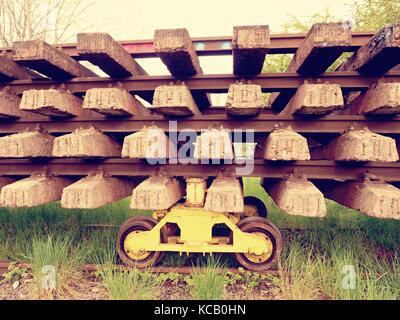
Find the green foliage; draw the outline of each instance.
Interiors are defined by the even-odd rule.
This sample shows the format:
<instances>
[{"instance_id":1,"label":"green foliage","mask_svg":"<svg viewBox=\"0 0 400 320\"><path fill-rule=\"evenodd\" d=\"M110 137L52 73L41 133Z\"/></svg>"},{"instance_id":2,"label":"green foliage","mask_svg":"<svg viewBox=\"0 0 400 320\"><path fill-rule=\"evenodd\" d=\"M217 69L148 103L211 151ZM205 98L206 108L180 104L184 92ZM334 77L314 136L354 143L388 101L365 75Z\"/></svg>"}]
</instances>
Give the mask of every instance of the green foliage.
<instances>
[{"instance_id":1,"label":"green foliage","mask_svg":"<svg viewBox=\"0 0 400 320\"><path fill-rule=\"evenodd\" d=\"M376 31L389 24L398 23L400 22L400 2L391 0L359 0L354 2L349 9L354 12L354 25L352 29L358 31ZM301 20L295 16L291 16L289 21L282 26L283 32L308 32L311 26L316 23L338 22L343 20L342 18L332 15L327 7L323 13L316 13L309 16L305 19Z\"/></svg>"},{"instance_id":2,"label":"green foliage","mask_svg":"<svg viewBox=\"0 0 400 320\"><path fill-rule=\"evenodd\" d=\"M180 274L176 272L169 272L167 273L161 273L157 275L158 279L162 282L168 282L174 285L178 285L182 278Z\"/></svg>"},{"instance_id":3,"label":"green foliage","mask_svg":"<svg viewBox=\"0 0 400 320\"><path fill-rule=\"evenodd\" d=\"M26 277L28 274L28 270L25 268L20 266L15 262L11 262L13 263L10 263L7 269L7 272L2 276L4 277L0 282L5 283L14 283L14 282Z\"/></svg>"},{"instance_id":4,"label":"green foliage","mask_svg":"<svg viewBox=\"0 0 400 320\"><path fill-rule=\"evenodd\" d=\"M327 8L323 13L317 13L310 16L305 20L301 20L295 16L290 16L290 20L282 26L283 32L308 32L311 27L314 23L330 22L334 22L338 21L329 11ZM281 72L285 72L293 56L292 54L276 54L274 55L268 55L264 63L263 69L263 73ZM341 63L344 57L337 62L335 62L331 68L337 68Z\"/></svg>"},{"instance_id":5,"label":"green foliage","mask_svg":"<svg viewBox=\"0 0 400 320\"><path fill-rule=\"evenodd\" d=\"M146 300L155 299L156 291L158 287L166 280L149 271L144 271L136 269L124 270L116 270L114 266L110 264L106 265L102 265L98 267L98 273L102 279L102 281L108 292L112 300L127 300L131 299L140 300Z\"/></svg>"},{"instance_id":6,"label":"green foliage","mask_svg":"<svg viewBox=\"0 0 400 320\"><path fill-rule=\"evenodd\" d=\"M96 264L113 264L117 263L117 256L115 246L115 242L117 230L111 229L107 229L105 230L96 230L91 233L85 233L82 238L82 244L86 249L87 254L89 262Z\"/></svg>"},{"instance_id":7,"label":"green foliage","mask_svg":"<svg viewBox=\"0 0 400 320\"><path fill-rule=\"evenodd\" d=\"M110 244L114 247L116 233L120 224L132 215L141 214L151 214L147 211L133 210L129 209L129 198L121 200L97 209L81 209L73 210L61 208L59 203L55 202L32 208L20 208L16 209L0 208L0 259L21 259L21 257L27 256L29 247L26 244L31 242L33 238L47 238L47 236L61 235L70 239L72 247L81 245L87 249L87 254L86 258L88 263L93 262L94 256L103 254L108 248L104 243ZM108 224L115 225L115 228L98 229L88 228L88 224Z\"/></svg>"},{"instance_id":8,"label":"green foliage","mask_svg":"<svg viewBox=\"0 0 400 320\"><path fill-rule=\"evenodd\" d=\"M97 232L97 234L94 238L94 246L92 247L97 249L92 251L92 260L97 266L96 276L101 278L103 284L107 290L111 299L114 300L127 300L131 299L140 300L145 300L154 299L158 287L162 285L166 279L165 277L160 277L147 270L132 269L126 270L118 270L115 266L117 259L115 247L115 238L108 237L103 243L95 241L97 239L101 239L102 232ZM171 279L175 276L171 275Z\"/></svg>"},{"instance_id":9,"label":"green foliage","mask_svg":"<svg viewBox=\"0 0 400 320\"><path fill-rule=\"evenodd\" d=\"M300 243L294 241L290 246L290 248L286 258L282 259L279 268L289 274L290 272L290 277L284 276L275 279L275 283L279 288L284 299L293 300L301 299L302 300L311 300L319 298L319 286L318 288L319 279L315 275L318 265L318 261L314 261L311 250L304 251Z\"/></svg>"},{"instance_id":10,"label":"green foliage","mask_svg":"<svg viewBox=\"0 0 400 320\"><path fill-rule=\"evenodd\" d=\"M180 255L179 253L171 252L169 252L164 256L162 260L162 264L166 266L178 267L183 266L186 264L190 257L187 255L183 255L185 254Z\"/></svg>"},{"instance_id":11,"label":"green foliage","mask_svg":"<svg viewBox=\"0 0 400 320\"><path fill-rule=\"evenodd\" d=\"M292 298L317 299L399 299L400 277L400 264L398 252L400 252L400 221L377 219L365 216L356 211L342 206L332 201L326 200L328 215L323 219L291 216L279 209L260 185L260 178L244 178L244 195L253 195L264 201L267 207L270 220L280 228L305 228L299 232L282 230L285 241L280 266L282 273L291 273L291 280L272 276L262 276L248 272L241 274L231 274L222 269L221 265L233 266L230 255L221 255L218 260L197 260L195 274L184 277L189 292L193 298L219 299L224 296L224 286L229 285L237 285L242 287L248 298L256 297L260 282L266 280L271 281L277 288L277 298L288 299ZM6 258L31 263L34 267L34 282L39 288L43 275L40 268L46 265L55 265L57 273L57 293L67 289L72 280L79 281L77 270L82 263L93 263L104 266L109 266L110 270L100 268L97 274L113 299L154 299L158 293L158 289L165 281L172 285L183 285L183 277L174 272L160 275L138 271L121 273L115 270L113 265L117 262L115 246L115 238L118 225L122 220L136 212L125 208L125 204L117 203L109 206L107 210L64 210L56 204L21 210L0 210L0 254ZM344 265L352 265L356 273L356 289L342 289L341 284L343 276L342 269ZM167 264L175 266L189 263L193 260L173 254L167 256ZM95 229L84 227L88 223L115 224L116 228ZM7 276L11 279L18 279L23 272L14 268Z\"/></svg>"},{"instance_id":12,"label":"green foliage","mask_svg":"<svg viewBox=\"0 0 400 320\"><path fill-rule=\"evenodd\" d=\"M131 299L133 295L134 277L133 273L129 271L116 271L110 264L110 266L99 269L99 274L101 277L104 285L108 291L109 295L112 300L127 300Z\"/></svg>"},{"instance_id":13,"label":"green foliage","mask_svg":"<svg viewBox=\"0 0 400 320\"><path fill-rule=\"evenodd\" d=\"M85 253L81 246L72 247L72 239L68 237L63 238L59 237L48 236L47 238L33 238L25 256L21 256L21 258L26 260L31 266L34 281L39 293L50 289L43 286L43 284L48 276L54 276L55 288L50 288L51 290L55 289L56 292L61 292L65 290L68 290L70 281L78 276L78 270L85 258ZM54 274L52 275L48 273L50 269L54 270Z\"/></svg>"},{"instance_id":14,"label":"green foliage","mask_svg":"<svg viewBox=\"0 0 400 320\"><path fill-rule=\"evenodd\" d=\"M290 20L286 23L282 25L283 32L300 32L307 33L313 24L318 23L338 22L341 20L336 17L330 13L329 8L326 8L324 12L320 13L316 13L309 16L305 19L301 20L297 17L293 15L290 16Z\"/></svg>"},{"instance_id":15,"label":"green foliage","mask_svg":"<svg viewBox=\"0 0 400 320\"><path fill-rule=\"evenodd\" d=\"M218 259L208 258L206 264L202 268L196 267L194 271L191 276L186 278L186 281L190 289L189 289L192 299L197 300L219 300L223 299L224 289L227 283L226 271L224 267L220 265Z\"/></svg>"},{"instance_id":16,"label":"green foliage","mask_svg":"<svg viewBox=\"0 0 400 320\"><path fill-rule=\"evenodd\" d=\"M289 54L277 54L273 55L267 55L263 68L263 73L264 73L285 72L291 60L293 55Z\"/></svg>"},{"instance_id":17,"label":"green foliage","mask_svg":"<svg viewBox=\"0 0 400 320\"><path fill-rule=\"evenodd\" d=\"M363 31L371 31L378 30L386 25L400 22L400 1L386 0L362 0L358 1L354 4L355 18L355 23L354 30Z\"/></svg>"},{"instance_id":18,"label":"green foliage","mask_svg":"<svg viewBox=\"0 0 400 320\"><path fill-rule=\"evenodd\" d=\"M376 31L387 25L400 22L400 1L386 0L359 0L352 4L349 10L354 11L354 25L351 30L358 31ZM282 32L300 32L307 33L313 24L318 23L338 22L344 20L339 17L334 16L327 7L322 13L316 13L309 16L304 19L300 19L296 16L292 15L287 23L282 25ZM292 55L284 54L276 54L274 55L267 55L263 68L263 73L278 72L284 72L290 62ZM351 53L345 53L333 63L327 71L334 71L346 60L351 56Z\"/></svg>"},{"instance_id":19,"label":"green foliage","mask_svg":"<svg viewBox=\"0 0 400 320\"><path fill-rule=\"evenodd\" d=\"M350 230L332 231L308 230L295 237L290 238L287 242L280 262L279 267L283 274L290 274L290 277L274 277L270 279L279 289L279 294L282 299L323 299L346 300L373 300L377 299L390 300L398 300L400 293L400 276L398 272L399 260L394 251L394 257L387 259L381 259L376 257L377 250L368 238L368 234ZM346 287L343 283L350 267L354 276L354 287Z\"/></svg>"}]
</instances>

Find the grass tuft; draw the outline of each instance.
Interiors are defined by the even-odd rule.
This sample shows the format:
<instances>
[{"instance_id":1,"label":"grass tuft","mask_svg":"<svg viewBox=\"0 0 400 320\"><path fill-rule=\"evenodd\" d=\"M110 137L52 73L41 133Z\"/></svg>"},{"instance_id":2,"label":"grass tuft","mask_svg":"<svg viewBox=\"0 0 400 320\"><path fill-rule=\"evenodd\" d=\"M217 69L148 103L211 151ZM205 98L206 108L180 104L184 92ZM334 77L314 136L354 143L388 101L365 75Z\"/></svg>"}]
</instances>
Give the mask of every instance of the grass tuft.
<instances>
[{"instance_id":1,"label":"grass tuft","mask_svg":"<svg viewBox=\"0 0 400 320\"><path fill-rule=\"evenodd\" d=\"M69 291L70 293L70 284L75 280L79 278L79 269L85 258L84 251L79 247L72 247L72 238L55 238L49 236L46 238L33 238L31 244L27 251L27 255L22 257L30 264L35 285L39 296L46 294L57 294L61 295Z\"/></svg>"},{"instance_id":2,"label":"grass tuft","mask_svg":"<svg viewBox=\"0 0 400 320\"><path fill-rule=\"evenodd\" d=\"M219 300L223 299L224 294L224 290L227 283L227 275L224 267L220 265L218 259L209 258L203 266L195 268L191 276L187 280L190 289L189 289L192 299L197 300Z\"/></svg>"},{"instance_id":3,"label":"grass tuft","mask_svg":"<svg viewBox=\"0 0 400 320\"><path fill-rule=\"evenodd\" d=\"M111 265L104 265L99 267L99 274L102 280L103 284L107 290L111 299L114 300L148 300L155 299L157 292L157 288L161 285L163 280L156 275L147 270L132 269L128 270L117 270L115 266Z\"/></svg>"}]
</instances>

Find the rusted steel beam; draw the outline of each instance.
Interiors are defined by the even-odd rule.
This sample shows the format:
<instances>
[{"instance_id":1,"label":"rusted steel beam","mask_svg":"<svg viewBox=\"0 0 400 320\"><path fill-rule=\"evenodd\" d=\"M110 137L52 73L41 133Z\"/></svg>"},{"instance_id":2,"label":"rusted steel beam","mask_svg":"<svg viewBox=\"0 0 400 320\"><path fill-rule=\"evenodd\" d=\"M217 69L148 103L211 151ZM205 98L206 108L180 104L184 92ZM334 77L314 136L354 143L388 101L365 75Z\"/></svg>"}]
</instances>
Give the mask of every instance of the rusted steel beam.
<instances>
[{"instance_id":1,"label":"rusted steel beam","mask_svg":"<svg viewBox=\"0 0 400 320\"><path fill-rule=\"evenodd\" d=\"M246 119L242 119L232 118L226 115L226 110L219 108L211 108L200 115L193 116L189 118L180 118L175 122L176 128L169 121L174 118L167 119L160 115L142 116L138 115L130 118L107 118L100 115L90 116L83 116L66 119L50 119L46 117L38 117L22 118L15 120L6 119L0 121L0 134L7 134L21 132L27 130L34 130L38 125L51 133L64 133L71 132L80 128L89 128L93 126L104 132L114 133L126 133L139 131L144 126L156 125L165 131L170 131L187 129L197 131L208 128L212 124L221 125L228 130L241 129L253 130L256 132L270 132L274 129L276 124L280 124L284 127L291 126L294 131L302 133L337 133L346 130L353 124L358 127L367 127L373 132L385 134L400 134L400 117L381 118L375 119L367 118L362 115L329 115L324 117L320 117L317 121L311 121L308 119L295 117L290 115L283 116L272 114L268 111L264 111L257 117Z\"/></svg>"},{"instance_id":2,"label":"rusted steel beam","mask_svg":"<svg viewBox=\"0 0 400 320\"><path fill-rule=\"evenodd\" d=\"M94 162L83 159L56 159L40 162L23 159L9 159L5 160L0 160L0 175L9 176L29 175L33 172L40 171L46 168L50 173L62 176L81 176L100 169L109 174L115 176L147 176L155 174L162 166L166 173L175 176L217 176L221 171L232 170L244 167L243 163L237 164L200 164L199 162L192 164L175 164L153 165L147 163L146 160L124 159L108 159L94 163ZM324 160L314 161L299 161L280 163L269 162L258 159L254 161L254 168L248 172L239 170L234 171L237 176L249 176L275 178L281 178L291 173L295 169L304 174L310 179L327 179L356 180L359 175L368 171L369 173L377 176L388 182L400 181L400 163L387 163L369 162L365 164L357 164L357 166L339 164L333 161Z\"/></svg>"},{"instance_id":3,"label":"rusted steel beam","mask_svg":"<svg viewBox=\"0 0 400 320\"><path fill-rule=\"evenodd\" d=\"M193 37L192 40L197 53L199 56L222 55L231 55L232 53L231 40L232 42L232 36L217 36L215 37ZM288 34L272 34L270 46L268 53L271 54L277 54L294 53L305 38L306 33L290 33ZM146 39L144 40L133 40L119 41L126 51L136 58L143 58L156 57L153 45L153 39ZM352 40L348 50L353 52L367 43L374 34L373 32L352 32ZM81 59L76 49L76 43L69 43L57 45L60 48L67 54L78 60ZM7 53L11 52L12 48L3 48Z\"/></svg>"},{"instance_id":4,"label":"rusted steel beam","mask_svg":"<svg viewBox=\"0 0 400 320\"><path fill-rule=\"evenodd\" d=\"M153 92L157 86L167 85L175 79L171 76L136 76L122 79L114 79L97 77L81 78L72 79L65 83L65 88L75 93L85 93L88 89L95 88L107 88L110 86L117 86L119 81L125 89L139 94ZM364 90L379 79L389 82L400 82L400 72L396 71L394 72L389 72L382 76L362 76L356 72L330 72L322 74L314 78L315 81L334 83L338 84L345 90ZM260 85L264 92L280 91L297 89L304 81L304 77L293 72L291 73L264 73L252 78L252 83ZM238 80L237 76L230 74L215 74L211 75L196 75L185 81L185 85L196 94L196 91L204 91L212 93L216 93L227 92L230 84ZM25 80L17 80L4 84L0 84L0 89L8 85L15 92L20 94L29 89L48 89L53 86L59 86L63 82L44 79L40 79L35 81Z\"/></svg>"}]
</instances>

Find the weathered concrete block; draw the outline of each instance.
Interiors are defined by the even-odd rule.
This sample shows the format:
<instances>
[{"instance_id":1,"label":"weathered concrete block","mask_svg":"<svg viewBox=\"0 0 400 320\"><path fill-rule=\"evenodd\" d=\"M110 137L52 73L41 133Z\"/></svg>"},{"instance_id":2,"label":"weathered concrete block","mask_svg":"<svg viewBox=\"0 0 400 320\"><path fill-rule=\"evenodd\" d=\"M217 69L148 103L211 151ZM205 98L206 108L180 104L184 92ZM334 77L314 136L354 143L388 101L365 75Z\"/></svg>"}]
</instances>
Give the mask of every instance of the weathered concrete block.
<instances>
[{"instance_id":1,"label":"weathered concrete block","mask_svg":"<svg viewBox=\"0 0 400 320\"><path fill-rule=\"evenodd\" d=\"M240 213L244 211L244 197L242 187L240 182L237 178L233 177L224 177L223 176L215 178L207 192L207 194L204 208L207 210L217 212L235 212Z\"/></svg>"},{"instance_id":2,"label":"weathered concrete block","mask_svg":"<svg viewBox=\"0 0 400 320\"><path fill-rule=\"evenodd\" d=\"M353 96L357 95L356 98L350 100L347 107L346 113L351 114L383 115L394 115L400 113L400 83L377 83L368 89L365 94L355 93Z\"/></svg>"},{"instance_id":3,"label":"weathered concrete block","mask_svg":"<svg viewBox=\"0 0 400 320\"><path fill-rule=\"evenodd\" d=\"M54 157L116 157L121 155L121 146L114 140L100 131L92 127L88 129L79 129L74 131L73 133L57 137L55 139L52 153Z\"/></svg>"},{"instance_id":4,"label":"weathered concrete block","mask_svg":"<svg viewBox=\"0 0 400 320\"><path fill-rule=\"evenodd\" d=\"M71 181L68 179L57 177L48 177L41 175L34 175L32 176L18 181L3 187L0 193L0 205L6 207L31 207L44 204L49 202L56 201L61 199L62 191Z\"/></svg>"},{"instance_id":5,"label":"weathered concrete block","mask_svg":"<svg viewBox=\"0 0 400 320\"><path fill-rule=\"evenodd\" d=\"M24 92L21 100L20 109L25 111L52 117L72 117L82 115L82 100L66 90L55 90L57 89L41 90L31 89Z\"/></svg>"},{"instance_id":6,"label":"weathered concrete block","mask_svg":"<svg viewBox=\"0 0 400 320\"><path fill-rule=\"evenodd\" d=\"M371 132L367 129L357 130L351 129L335 139L334 139L328 144L327 151L327 158L331 160L342 161L368 161L391 162L395 162L399 160L399 157L396 148L396 143L394 139Z\"/></svg>"},{"instance_id":7,"label":"weathered concrete block","mask_svg":"<svg viewBox=\"0 0 400 320\"><path fill-rule=\"evenodd\" d=\"M77 51L82 58L89 61L93 64L99 66L104 72L113 77L126 77L134 75L145 75L146 73L143 69L122 46L107 33L79 33L77 36Z\"/></svg>"},{"instance_id":8,"label":"weathered concrete block","mask_svg":"<svg viewBox=\"0 0 400 320\"><path fill-rule=\"evenodd\" d=\"M385 72L399 64L398 56L400 52L400 24L395 24L386 26L373 36L369 42L360 48L337 69L340 71L351 71L355 70L362 73L379 75Z\"/></svg>"},{"instance_id":9,"label":"weathered concrete block","mask_svg":"<svg viewBox=\"0 0 400 320\"><path fill-rule=\"evenodd\" d=\"M170 140L163 130L156 126L151 126L149 127L145 127L139 131L125 137L122 150L122 157L135 158L169 158L176 157L176 148Z\"/></svg>"},{"instance_id":10,"label":"weathered concrete block","mask_svg":"<svg viewBox=\"0 0 400 320\"><path fill-rule=\"evenodd\" d=\"M155 210L164 210L169 208L172 206L184 196L185 192L184 184L180 181L174 178L153 176L140 183L133 191L131 201L130 208L134 209Z\"/></svg>"},{"instance_id":11,"label":"weathered concrete block","mask_svg":"<svg viewBox=\"0 0 400 320\"><path fill-rule=\"evenodd\" d=\"M304 160L310 160L310 154L306 138L288 128L289 129L276 129L271 132L268 136L266 142L264 152L264 159L267 160L281 161Z\"/></svg>"},{"instance_id":12,"label":"weathered concrete block","mask_svg":"<svg viewBox=\"0 0 400 320\"><path fill-rule=\"evenodd\" d=\"M0 157L5 158L14 158L47 157L51 157L52 155L53 144L55 137L44 132L36 131L30 131L26 132L23 132L6 136L0 138Z\"/></svg>"},{"instance_id":13,"label":"weathered concrete block","mask_svg":"<svg viewBox=\"0 0 400 320\"><path fill-rule=\"evenodd\" d=\"M201 114L192 96L188 87L182 84L183 85L164 85L156 87L153 99L153 111L162 114L169 116L184 116L197 115Z\"/></svg>"},{"instance_id":14,"label":"weathered concrete block","mask_svg":"<svg viewBox=\"0 0 400 320\"><path fill-rule=\"evenodd\" d=\"M349 24L340 22L338 23L317 23L313 25L295 54L288 67L287 72L297 72L301 74L314 75L324 72L351 44L351 28Z\"/></svg>"},{"instance_id":15,"label":"weathered concrete block","mask_svg":"<svg viewBox=\"0 0 400 320\"><path fill-rule=\"evenodd\" d=\"M0 91L0 118L17 118L21 117L25 115L25 113L21 111L19 107L21 99L14 93L12 93L7 87Z\"/></svg>"},{"instance_id":16,"label":"weathered concrete block","mask_svg":"<svg viewBox=\"0 0 400 320\"><path fill-rule=\"evenodd\" d=\"M130 195L135 185L131 180L111 177L107 177L100 173L101 174L91 175L86 177L64 188L61 199L61 206L65 208L84 208L88 209L97 208L121 199Z\"/></svg>"},{"instance_id":17,"label":"weathered concrete block","mask_svg":"<svg viewBox=\"0 0 400 320\"><path fill-rule=\"evenodd\" d=\"M310 181L303 177L298 177L290 176L286 179L284 179L277 183L268 186L268 182L264 186L267 190L269 194L277 205L277 206L290 215L295 215L311 217L323 217L327 214L324 196Z\"/></svg>"},{"instance_id":18,"label":"weathered concrete block","mask_svg":"<svg viewBox=\"0 0 400 320\"><path fill-rule=\"evenodd\" d=\"M185 79L197 74L203 74L202 69L200 65L198 57L187 30L185 29L166 29L164 30L156 30L154 36L154 49L157 54L173 76L178 79ZM193 92L193 97L199 108L206 108L210 106L210 97L208 93L201 91Z\"/></svg>"},{"instance_id":19,"label":"weathered concrete block","mask_svg":"<svg viewBox=\"0 0 400 320\"><path fill-rule=\"evenodd\" d=\"M337 109L343 108L344 102L342 92L340 86L336 84L308 84L308 83L300 86L294 96L286 107L280 114L285 115L295 114L302 115L322 115L327 114Z\"/></svg>"},{"instance_id":20,"label":"weathered concrete block","mask_svg":"<svg viewBox=\"0 0 400 320\"><path fill-rule=\"evenodd\" d=\"M173 76L179 79L183 79L194 75L198 73L202 73L202 70L200 66L199 60L193 45L189 34L187 30L183 28L178 29L171 29L155 30L154 37L154 45L155 51Z\"/></svg>"},{"instance_id":21,"label":"weathered concrete block","mask_svg":"<svg viewBox=\"0 0 400 320\"><path fill-rule=\"evenodd\" d=\"M78 62L65 53L61 51L41 40L33 40L29 41L19 41L13 43L13 60L18 63L40 72L40 73L55 79L69 79L75 77L88 77L97 76L95 73L86 68Z\"/></svg>"},{"instance_id":22,"label":"weathered concrete block","mask_svg":"<svg viewBox=\"0 0 400 320\"><path fill-rule=\"evenodd\" d=\"M289 72L296 72L310 76L319 74L325 71L351 44L351 29L349 24L345 23L318 23L313 25L302 43L297 50L290 63L286 71ZM272 108L278 111L282 110L288 103L295 93L295 90L287 90L280 92L274 92L270 95L268 103Z\"/></svg>"},{"instance_id":23,"label":"weathered concrete block","mask_svg":"<svg viewBox=\"0 0 400 320\"><path fill-rule=\"evenodd\" d=\"M214 128L206 130L199 135L195 143L194 154L194 158L199 159L233 159L234 157L233 148L229 133L229 132L221 127L220 129Z\"/></svg>"},{"instance_id":24,"label":"weathered concrete block","mask_svg":"<svg viewBox=\"0 0 400 320\"><path fill-rule=\"evenodd\" d=\"M186 202L185 200L186 205L190 206L201 207L204 205L205 197L207 189L206 182L205 178L195 177L189 177L191 178L186 178Z\"/></svg>"},{"instance_id":25,"label":"weathered concrete block","mask_svg":"<svg viewBox=\"0 0 400 320\"><path fill-rule=\"evenodd\" d=\"M39 75L20 65L16 63L12 60L0 55L0 82L6 82L14 80L31 79L36 77L40 77Z\"/></svg>"},{"instance_id":26,"label":"weathered concrete block","mask_svg":"<svg viewBox=\"0 0 400 320\"><path fill-rule=\"evenodd\" d=\"M124 89L120 88L95 88L87 90L83 104L83 108L95 111L102 114L112 116L120 116L143 115L150 114L146 107L141 104L134 96Z\"/></svg>"},{"instance_id":27,"label":"weathered concrete block","mask_svg":"<svg viewBox=\"0 0 400 320\"><path fill-rule=\"evenodd\" d=\"M230 85L229 88L226 104L226 110L228 114L238 116L251 116L258 115L262 111L263 107L263 103L261 93L261 86L253 84L248 84L236 83Z\"/></svg>"},{"instance_id":28,"label":"weathered concrete block","mask_svg":"<svg viewBox=\"0 0 400 320\"><path fill-rule=\"evenodd\" d=\"M234 73L239 75L248 76L259 74L262 69L267 51L270 46L269 26L265 25L258 26L235 26L233 29L233 38L232 42L233 56L233 67Z\"/></svg>"},{"instance_id":29,"label":"weathered concrete block","mask_svg":"<svg viewBox=\"0 0 400 320\"><path fill-rule=\"evenodd\" d=\"M329 193L328 197L341 204L359 211L364 214L372 217L381 218L385 218L400 219L400 190L393 186L382 181L354 181L352 182L346 182L338 186Z\"/></svg>"}]
</instances>

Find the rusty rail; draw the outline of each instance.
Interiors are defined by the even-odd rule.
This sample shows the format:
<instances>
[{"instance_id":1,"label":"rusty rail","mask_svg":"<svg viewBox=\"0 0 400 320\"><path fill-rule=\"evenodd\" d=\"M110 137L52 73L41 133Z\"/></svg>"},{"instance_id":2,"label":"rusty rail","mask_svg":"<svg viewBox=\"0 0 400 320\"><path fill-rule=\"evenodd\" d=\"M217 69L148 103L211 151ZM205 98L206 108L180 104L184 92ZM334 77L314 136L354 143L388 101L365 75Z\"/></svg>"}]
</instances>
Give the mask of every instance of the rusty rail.
<instances>
[{"instance_id":1,"label":"rusty rail","mask_svg":"<svg viewBox=\"0 0 400 320\"><path fill-rule=\"evenodd\" d=\"M230 55L232 52L231 44L232 36L217 36L213 37L193 37L192 41L197 53L199 56L222 55ZM271 34L270 39L270 48L267 54L277 54L294 53L301 44L305 37L306 33L290 33L286 34ZM142 40L137 40L119 41L126 51L128 51L134 58L147 58L156 57L153 45L153 39L146 39ZM360 47L368 42L375 33L369 32L352 32L352 42L348 49L350 52L355 51ZM58 48L67 54L78 60L81 59L76 50L76 43L68 43L66 44L55 44L54 46ZM11 47L1 48L6 52L10 53L12 49Z\"/></svg>"},{"instance_id":2,"label":"rusty rail","mask_svg":"<svg viewBox=\"0 0 400 320\"><path fill-rule=\"evenodd\" d=\"M264 111L258 117L245 119L238 119L227 116L225 109L217 108L213 108L203 111L202 115L195 116L184 118L166 118L160 115L142 116L138 115L130 118L109 118L95 114L92 116L83 116L66 119L49 118L44 116L37 116L25 117L15 120L0 120L0 134L7 134L19 132L26 130L34 130L37 125L51 133L68 133L80 128L87 128L94 126L104 132L115 133L126 133L139 131L145 126L149 126L154 124L166 131L183 130L188 130L199 131L203 129L207 129L212 122L218 125L223 125L223 127L230 130L241 129L253 130L259 133L269 132L273 130L276 124L280 124L284 127L291 126L295 131L303 133L337 133L346 130L353 124L358 127L363 127L367 126L372 132L381 133L400 134L400 117L368 118L362 115L329 115L310 120L310 119L291 116L273 114L268 110ZM169 121L175 121L174 125Z\"/></svg>"},{"instance_id":3,"label":"rusty rail","mask_svg":"<svg viewBox=\"0 0 400 320\"><path fill-rule=\"evenodd\" d=\"M185 275L192 274L196 270L202 271L206 269L201 267L180 266L182 267L159 266L154 266L145 270L154 273L159 273L163 274L168 273L176 273ZM82 271L91 273L97 271L101 266L94 264L86 264L81 267ZM270 270L256 273L260 274L267 274L277 276L287 276L289 273L275 269ZM255 272L246 271L242 269L236 268L224 268L220 270L222 271L236 274L251 273L255 273ZM8 270L9 265L13 262L10 261L0 261L0 277L2 277ZM124 265L114 265L115 268L120 271L131 270L132 268L128 266ZM17 264L23 268L29 269L30 265L26 263L19 263Z\"/></svg>"},{"instance_id":4,"label":"rusty rail","mask_svg":"<svg viewBox=\"0 0 400 320\"><path fill-rule=\"evenodd\" d=\"M137 94L153 92L157 86L163 85L167 85L176 80L171 76L135 76L122 79L114 79L102 77L74 78L64 84L65 88L75 93L85 93L88 89L95 88L106 88L110 86L121 84L124 88ZM328 72L313 78L313 81L328 82L338 84L345 90L363 90L379 80L384 81L394 81L400 82L400 71L391 71L381 76L373 76L361 75L357 72L340 72ZM307 78L296 73L264 73L254 77L250 82L260 85L265 92L292 90L297 89L303 82ZM215 74L213 75L196 75L185 81L186 86L190 89L196 91L198 90L213 93L227 92L230 84L238 80L238 76L231 74ZM0 89L8 86L18 94L22 94L24 90L35 89L48 89L52 87L61 85L63 81L56 81L48 79L37 79L33 80L17 80L7 83L0 84Z\"/></svg>"},{"instance_id":5,"label":"rusty rail","mask_svg":"<svg viewBox=\"0 0 400 320\"><path fill-rule=\"evenodd\" d=\"M8 159L0 160L0 175L12 176L25 175L29 175L33 172L42 171L45 167L52 173L57 175L74 176L82 176L101 169L114 176L149 176L156 173L162 167L168 173L174 176L216 176L222 171L232 171L244 167L243 163L223 164L189 164L181 165L181 163L156 165L149 164L144 160L111 158L100 161L93 162L87 159L52 159L39 161L35 161L27 159ZM328 160L296 161L288 163L277 163L256 159L254 162L254 169L249 173L238 170L235 173L239 176L247 176L277 178L281 178L292 172L296 168L310 179L330 179L355 180L361 174L367 171L371 174L378 176L387 182L400 181L400 162L392 163L372 162L352 164L343 164Z\"/></svg>"}]
</instances>

